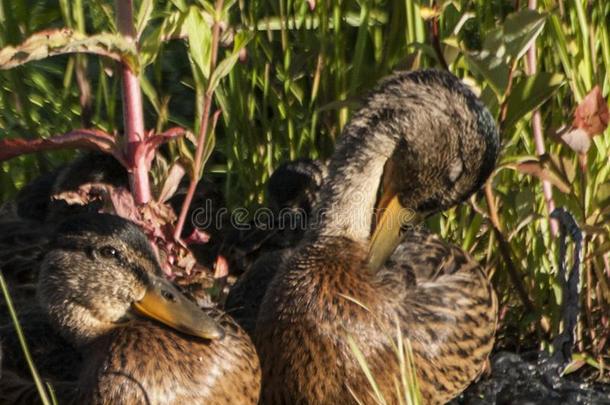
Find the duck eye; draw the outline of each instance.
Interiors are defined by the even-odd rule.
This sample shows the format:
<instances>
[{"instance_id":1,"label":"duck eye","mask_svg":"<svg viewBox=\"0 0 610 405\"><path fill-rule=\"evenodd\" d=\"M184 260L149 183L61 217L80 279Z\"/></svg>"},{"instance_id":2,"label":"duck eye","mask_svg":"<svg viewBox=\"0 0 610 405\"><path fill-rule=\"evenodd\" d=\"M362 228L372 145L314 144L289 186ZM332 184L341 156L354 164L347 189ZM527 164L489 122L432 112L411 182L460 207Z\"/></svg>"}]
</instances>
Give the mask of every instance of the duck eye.
<instances>
[{"instance_id":1,"label":"duck eye","mask_svg":"<svg viewBox=\"0 0 610 405\"><path fill-rule=\"evenodd\" d=\"M119 256L118 250L111 246L103 246L99 251L101 256L105 258L115 258Z\"/></svg>"},{"instance_id":2,"label":"duck eye","mask_svg":"<svg viewBox=\"0 0 610 405\"><path fill-rule=\"evenodd\" d=\"M162 290L161 293L163 297L164 298L169 301L175 302L176 300L174 294L166 290Z\"/></svg>"}]
</instances>

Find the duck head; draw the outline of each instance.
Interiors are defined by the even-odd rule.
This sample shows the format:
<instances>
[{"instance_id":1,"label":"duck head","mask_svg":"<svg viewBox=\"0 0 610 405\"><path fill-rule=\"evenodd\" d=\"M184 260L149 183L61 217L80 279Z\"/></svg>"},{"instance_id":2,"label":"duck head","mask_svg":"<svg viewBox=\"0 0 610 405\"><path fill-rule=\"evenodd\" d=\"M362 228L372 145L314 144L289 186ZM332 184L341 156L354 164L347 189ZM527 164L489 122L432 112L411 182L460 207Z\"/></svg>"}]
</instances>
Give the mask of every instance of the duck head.
<instances>
[{"instance_id":1,"label":"duck head","mask_svg":"<svg viewBox=\"0 0 610 405\"><path fill-rule=\"evenodd\" d=\"M370 94L345 128L330 163L329 176L325 179L321 192L321 200L316 217L322 221L317 228L322 235L344 236L370 245L369 264L374 270L382 265L401 240L402 229L430 215L460 203L479 189L494 168L499 149L499 136L493 117L467 86L449 72L435 70L425 70L414 72L400 72L384 80Z\"/></svg>"},{"instance_id":2,"label":"duck head","mask_svg":"<svg viewBox=\"0 0 610 405\"><path fill-rule=\"evenodd\" d=\"M89 214L71 217L59 226L42 263L38 287L38 297L41 305L47 312L51 322L64 336L78 345L83 345L138 316L150 318L185 333L207 339L222 339L223 331L221 327L163 277L159 264L146 237L135 224L116 216L104 214Z\"/></svg>"}]
</instances>

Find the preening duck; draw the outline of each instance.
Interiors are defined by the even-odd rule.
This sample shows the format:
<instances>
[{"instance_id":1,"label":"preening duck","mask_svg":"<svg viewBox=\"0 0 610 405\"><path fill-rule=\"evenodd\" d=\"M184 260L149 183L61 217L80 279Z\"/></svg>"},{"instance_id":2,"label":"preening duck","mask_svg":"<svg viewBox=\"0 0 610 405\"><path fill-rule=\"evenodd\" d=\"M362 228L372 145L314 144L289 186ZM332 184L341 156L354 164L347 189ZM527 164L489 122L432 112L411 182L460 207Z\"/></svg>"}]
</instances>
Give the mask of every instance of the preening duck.
<instances>
[{"instance_id":1,"label":"preening duck","mask_svg":"<svg viewBox=\"0 0 610 405\"><path fill-rule=\"evenodd\" d=\"M257 355L249 337L227 317L213 310L203 311L163 278L160 267L146 237L135 224L115 216L104 214L86 214L71 217L59 226L47 249L41 264L37 292L40 308L51 326L80 352L83 361L78 366L78 378L73 381L54 381L60 403L207 404L257 404L260 387L260 370ZM0 399L14 403L30 403L37 396L34 388L23 383L24 376L6 369L0 384ZM66 345L66 360L76 358Z\"/></svg>"},{"instance_id":2,"label":"preening duck","mask_svg":"<svg viewBox=\"0 0 610 405\"><path fill-rule=\"evenodd\" d=\"M403 337L409 340L413 348L415 366L424 403L443 403L459 394L481 371L493 344L497 310L495 295L481 267L465 253L433 237L406 229L417 220L460 203L479 189L494 168L499 146L498 133L491 115L470 90L451 74L433 70L395 74L385 80L366 98L362 107L347 124L332 156L316 209L316 220L294 252L283 261L271 279L258 312L254 336L263 371L262 404L339 404L372 401L370 385L349 344L350 338L360 349L387 403L397 403L396 379L400 378L399 361L392 341L397 321Z\"/></svg>"}]
</instances>

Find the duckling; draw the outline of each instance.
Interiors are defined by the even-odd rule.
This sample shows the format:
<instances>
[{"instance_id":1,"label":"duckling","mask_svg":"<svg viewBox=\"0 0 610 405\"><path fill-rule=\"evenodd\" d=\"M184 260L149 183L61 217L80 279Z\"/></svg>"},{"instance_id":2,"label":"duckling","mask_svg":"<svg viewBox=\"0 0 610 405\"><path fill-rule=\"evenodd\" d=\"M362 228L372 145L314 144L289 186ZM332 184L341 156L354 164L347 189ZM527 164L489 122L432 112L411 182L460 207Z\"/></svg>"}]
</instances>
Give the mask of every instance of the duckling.
<instances>
[{"instance_id":1,"label":"duckling","mask_svg":"<svg viewBox=\"0 0 610 405\"><path fill-rule=\"evenodd\" d=\"M128 187L128 173L113 156L98 152L89 152L78 156L72 162L60 166L49 172L42 174L20 190L13 203L16 208L16 213L20 218L42 222L60 221L67 216L87 212L96 212L99 208L98 204L93 203L86 206L72 205L60 200L53 200L53 195L66 191L75 191L82 185L88 183L103 183L118 187Z\"/></svg>"},{"instance_id":2,"label":"duckling","mask_svg":"<svg viewBox=\"0 0 610 405\"><path fill-rule=\"evenodd\" d=\"M267 190L268 208L263 208L265 213L263 226L252 220L246 228L242 227L232 229L227 233L220 253L229 259L232 273L241 274L248 271L260 259L268 254L273 254L282 249L293 247L300 241L306 229L312 206L316 202L322 179L326 172L326 166L323 161L303 158L283 163L274 171L266 185Z\"/></svg>"},{"instance_id":3,"label":"duckling","mask_svg":"<svg viewBox=\"0 0 610 405\"><path fill-rule=\"evenodd\" d=\"M273 229L255 229L247 234L247 240L253 239L257 243L240 244L241 249L250 245L251 249L244 249L245 254L237 267L245 268L245 272L230 289L225 304L225 309L251 337L253 333L259 308L267 287L280 263L293 252L294 247L300 242L307 228L307 224L311 216L312 206L318 201L318 193L323 179L328 169L323 161L303 158L281 164L273 173L267 185L269 206L274 216Z\"/></svg>"},{"instance_id":4,"label":"duckling","mask_svg":"<svg viewBox=\"0 0 610 405\"><path fill-rule=\"evenodd\" d=\"M255 350L248 336L227 316L211 310L204 312L162 277L162 272L146 237L135 224L115 216L104 214L86 214L72 217L60 225L41 264L37 292L40 307L55 330L78 349L83 358L76 381L58 381L57 385L60 402L101 404L112 403L182 404L189 403L229 404L236 403L257 404L260 385L260 368ZM26 403L33 397L13 388L14 379L0 380L0 399L14 401L9 395L16 392Z\"/></svg>"},{"instance_id":5,"label":"duckling","mask_svg":"<svg viewBox=\"0 0 610 405\"><path fill-rule=\"evenodd\" d=\"M264 295L255 326L254 339L261 361L263 376L261 404L324 404L374 402L371 387L348 342L354 343L361 351L380 392L388 403L397 403L396 382L400 377L400 366L392 337L398 325L405 340L409 340L413 349L415 367L424 404L441 404L458 395L481 371L493 345L497 311L496 296L481 267L463 252L404 230L422 218L460 203L481 187L494 167L499 147L498 133L491 115L469 89L450 73L433 70L394 74L382 82L368 97L346 126L330 161L328 175L323 182L314 222L294 252L279 265ZM386 261L406 236L406 250L395 263Z\"/></svg>"},{"instance_id":6,"label":"duckling","mask_svg":"<svg viewBox=\"0 0 610 405\"><path fill-rule=\"evenodd\" d=\"M300 158L293 161L289 161L282 164L273 172L267 184L267 192L270 208L276 215L283 211L297 209L309 214L317 200L318 196L317 194L327 170L326 164L320 160L315 160L307 158Z\"/></svg>"}]
</instances>

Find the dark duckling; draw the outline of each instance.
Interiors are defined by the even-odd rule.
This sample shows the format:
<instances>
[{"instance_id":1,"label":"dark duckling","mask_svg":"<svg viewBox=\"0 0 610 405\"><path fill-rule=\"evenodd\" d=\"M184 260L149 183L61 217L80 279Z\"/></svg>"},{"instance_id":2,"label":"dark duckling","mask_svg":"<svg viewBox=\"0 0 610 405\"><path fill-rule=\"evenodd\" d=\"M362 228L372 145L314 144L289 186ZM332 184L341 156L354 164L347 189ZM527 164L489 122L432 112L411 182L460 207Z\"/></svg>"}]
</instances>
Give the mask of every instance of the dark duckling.
<instances>
[{"instance_id":1,"label":"dark duckling","mask_svg":"<svg viewBox=\"0 0 610 405\"><path fill-rule=\"evenodd\" d=\"M275 255L282 250L296 246L303 236L310 220L312 207L317 201L319 190L327 169L326 164L319 160L302 158L296 160L283 163L273 172L267 184L267 191L268 207L260 208L258 221L254 220L248 223L246 227L235 228L227 232L223 245L220 250L221 254L229 260L231 272L238 275L247 272L260 260L270 254Z\"/></svg>"},{"instance_id":2,"label":"dark duckling","mask_svg":"<svg viewBox=\"0 0 610 405\"><path fill-rule=\"evenodd\" d=\"M256 322L258 311L267 287L281 262L292 253L293 249L301 241L311 219L312 207L317 203L319 190L327 170L326 164L319 160L303 158L283 163L274 171L267 184L267 191L270 209L273 214L273 226L269 229L255 229L249 232L247 240L250 244L240 243L239 247L252 246L249 250L245 249L249 254L244 256L240 264L246 271L230 289L225 305L225 310L252 336Z\"/></svg>"},{"instance_id":3,"label":"dark duckling","mask_svg":"<svg viewBox=\"0 0 610 405\"><path fill-rule=\"evenodd\" d=\"M50 323L61 336L76 347L83 358L78 371L78 381L55 381L60 403L133 403L166 404L202 403L210 404L257 403L260 386L260 372L258 359L250 339L230 318L216 311L202 311L162 277L162 272L147 239L135 224L115 216L103 214L88 214L70 218L59 226L40 267L38 294L40 307ZM15 389L16 378L3 378L0 382L0 401L29 403L35 396L35 388ZM9 370L8 377L16 375Z\"/></svg>"},{"instance_id":4,"label":"dark duckling","mask_svg":"<svg viewBox=\"0 0 610 405\"><path fill-rule=\"evenodd\" d=\"M460 203L481 187L494 167L499 147L498 133L490 113L457 78L446 72L428 70L395 74L382 82L368 97L345 128L330 162L329 173L322 184L316 218L302 242L273 275L259 311L254 336L263 371L262 404L327 404L373 402L372 389L348 341L359 347L386 402L397 403L396 382L400 377L399 361L392 338L398 326L404 339L408 339L413 348L415 366L424 403L431 404L445 403L465 389L480 373L493 345L497 313L495 293L480 266L462 251L416 233L404 232L417 220ZM386 261L406 236L401 249L407 249L394 263Z\"/></svg>"}]
</instances>

